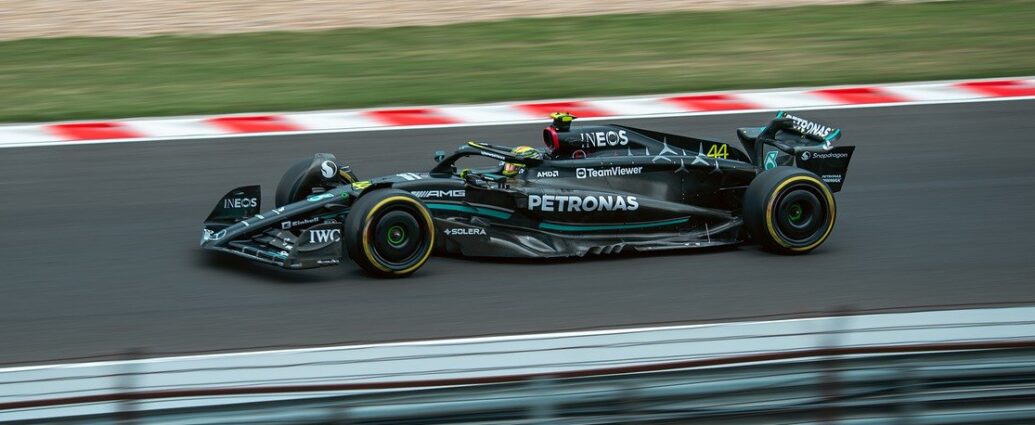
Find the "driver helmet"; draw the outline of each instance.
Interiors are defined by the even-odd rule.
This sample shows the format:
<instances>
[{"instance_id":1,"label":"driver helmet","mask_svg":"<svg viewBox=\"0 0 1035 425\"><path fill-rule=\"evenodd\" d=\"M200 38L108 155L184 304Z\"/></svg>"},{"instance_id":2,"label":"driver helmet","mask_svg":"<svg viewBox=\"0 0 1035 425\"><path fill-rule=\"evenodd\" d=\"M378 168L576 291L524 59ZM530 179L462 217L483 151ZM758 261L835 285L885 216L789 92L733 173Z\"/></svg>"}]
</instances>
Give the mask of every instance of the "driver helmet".
<instances>
[{"instance_id":1,"label":"driver helmet","mask_svg":"<svg viewBox=\"0 0 1035 425\"><path fill-rule=\"evenodd\" d=\"M521 158L527 158L542 159L543 155L536 149L530 146L519 146L512 149L511 152L514 156ZM524 168L525 164L510 162L504 162L502 173L504 176L513 177L519 174L520 170Z\"/></svg>"}]
</instances>

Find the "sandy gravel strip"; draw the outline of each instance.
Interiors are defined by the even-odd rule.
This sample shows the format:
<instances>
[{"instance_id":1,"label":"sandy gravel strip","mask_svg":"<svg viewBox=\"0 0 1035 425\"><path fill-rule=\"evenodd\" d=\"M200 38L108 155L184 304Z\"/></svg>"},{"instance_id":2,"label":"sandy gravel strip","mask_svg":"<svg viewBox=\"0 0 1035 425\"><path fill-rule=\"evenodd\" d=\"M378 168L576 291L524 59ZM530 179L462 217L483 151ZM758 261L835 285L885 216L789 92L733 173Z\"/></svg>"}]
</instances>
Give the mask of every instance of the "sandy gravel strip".
<instances>
[{"instance_id":1,"label":"sandy gravel strip","mask_svg":"<svg viewBox=\"0 0 1035 425\"><path fill-rule=\"evenodd\" d=\"M545 17L629 13L652 13L674 11L700 11L867 3L873 0L651 0L615 0L601 1L579 0L556 1L534 0L500 0L496 1L454 0L445 1L405 0L386 2L375 2L355 0L214 0L201 2L192 0L0 0L0 40L43 37L86 36L143 36L163 34L212 34L266 31L300 31L352 27L383 27L421 25L440 25L463 22L503 20L520 17ZM916 2L916 0L896 0L891 2Z\"/></svg>"}]
</instances>

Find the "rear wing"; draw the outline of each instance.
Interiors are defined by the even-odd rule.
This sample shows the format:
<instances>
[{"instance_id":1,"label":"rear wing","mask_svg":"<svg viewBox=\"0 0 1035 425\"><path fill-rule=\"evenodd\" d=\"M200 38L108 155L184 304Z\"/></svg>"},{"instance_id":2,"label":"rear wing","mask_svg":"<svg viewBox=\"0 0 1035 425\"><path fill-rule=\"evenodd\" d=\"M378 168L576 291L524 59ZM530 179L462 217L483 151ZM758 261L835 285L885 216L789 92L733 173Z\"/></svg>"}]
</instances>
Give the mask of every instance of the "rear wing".
<instances>
[{"instance_id":1,"label":"rear wing","mask_svg":"<svg viewBox=\"0 0 1035 425\"><path fill-rule=\"evenodd\" d=\"M830 150L821 152L803 151L794 157L794 162L795 166L812 172L820 177L830 188L832 192L838 192L842 189L843 182L846 176L849 163L854 152L855 146L841 146Z\"/></svg>"},{"instance_id":2,"label":"rear wing","mask_svg":"<svg viewBox=\"0 0 1035 425\"><path fill-rule=\"evenodd\" d=\"M828 126L780 111L770 125L777 124L778 128L777 134L781 131L788 133L817 142L829 145L841 137L841 129Z\"/></svg>"},{"instance_id":3,"label":"rear wing","mask_svg":"<svg viewBox=\"0 0 1035 425\"><path fill-rule=\"evenodd\" d=\"M779 166L794 166L816 173L835 193L841 190L847 171L855 146L833 146L834 142L838 141L842 135L841 129L809 120L780 111L767 126L759 128L746 128L738 129L738 135L748 152L753 154L753 163L764 171Z\"/></svg>"}]
</instances>

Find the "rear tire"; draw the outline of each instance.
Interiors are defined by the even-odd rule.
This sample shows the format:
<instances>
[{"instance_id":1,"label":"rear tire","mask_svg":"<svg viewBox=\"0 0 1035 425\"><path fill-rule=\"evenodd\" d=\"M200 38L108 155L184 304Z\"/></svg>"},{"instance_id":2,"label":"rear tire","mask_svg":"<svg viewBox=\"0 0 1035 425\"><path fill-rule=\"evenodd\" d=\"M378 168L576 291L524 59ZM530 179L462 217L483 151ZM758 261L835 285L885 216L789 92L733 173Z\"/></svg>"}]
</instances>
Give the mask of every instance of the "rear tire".
<instances>
[{"instance_id":1,"label":"rear tire","mask_svg":"<svg viewBox=\"0 0 1035 425\"><path fill-rule=\"evenodd\" d=\"M836 217L836 204L831 190L818 176L808 171L792 167L780 166L764 172L753 180L745 193L743 215L745 225L751 237L762 245L767 250L782 254L806 254L822 244L832 231Z\"/></svg>"},{"instance_id":2,"label":"rear tire","mask_svg":"<svg viewBox=\"0 0 1035 425\"><path fill-rule=\"evenodd\" d=\"M369 274L379 277L404 277L413 273L426 263L435 245L435 229L433 220L429 211L417 198L405 191L394 189L381 189L364 194L354 203L345 222L343 239L350 258Z\"/></svg>"}]
</instances>

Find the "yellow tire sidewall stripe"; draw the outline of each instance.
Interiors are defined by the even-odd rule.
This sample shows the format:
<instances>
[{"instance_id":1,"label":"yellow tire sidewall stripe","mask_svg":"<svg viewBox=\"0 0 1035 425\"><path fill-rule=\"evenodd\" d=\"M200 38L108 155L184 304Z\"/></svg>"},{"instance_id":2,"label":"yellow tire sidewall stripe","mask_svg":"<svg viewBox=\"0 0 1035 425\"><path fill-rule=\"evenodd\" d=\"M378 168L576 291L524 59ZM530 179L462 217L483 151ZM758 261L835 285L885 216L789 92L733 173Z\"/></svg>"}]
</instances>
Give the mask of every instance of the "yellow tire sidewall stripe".
<instances>
[{"instance_id":1,"label":"yellow tire sidewall stripe","mask_svg":"<svg viewBox=\"0 0 1035 425\"><path fill-rule=\"evenodd\" d=\"M766 213L765 217L768 230L773 239L783 246L793 251L807 251L813 249L825 241L832 230L836 217L836 205L832 194L825 184L813 177L809 176L794 176L780 183L775 190L771 192L770 198L767 204ZM774 205L776 200L783 189L791 184L800 181L807 181L813 183L820 188L827 200L827 204L829 207L830 219L822 237L812 244L802 247L791 247L777 231L774 226L774 222L772 218Z\"/></svg>"},{"instance_id":2,"label":"yellow tire sidewall stripe","mask_svg":"<svg viewBox=\"0 0 1035 425\"><path fill-rule=\"evenodd\" d=\"M385 272L395 274L406 274L416 270L426 262L430 255L433 249L435 241L435 233L434 223L430 215L425 207L420 202L405 196L391 196L378 202L365 217L361 245L365 255L372 264L379 269ZM402 270L393 270L381 264L373 254L370 248L370 242L369 238L372 221L373 216L385 205L396 201L400 201L414 205L421 214L425 221L429 230L430 240L426 251L421 259L412 266Z\"/></svg>"}]
</instances>

